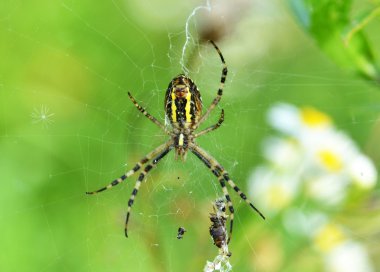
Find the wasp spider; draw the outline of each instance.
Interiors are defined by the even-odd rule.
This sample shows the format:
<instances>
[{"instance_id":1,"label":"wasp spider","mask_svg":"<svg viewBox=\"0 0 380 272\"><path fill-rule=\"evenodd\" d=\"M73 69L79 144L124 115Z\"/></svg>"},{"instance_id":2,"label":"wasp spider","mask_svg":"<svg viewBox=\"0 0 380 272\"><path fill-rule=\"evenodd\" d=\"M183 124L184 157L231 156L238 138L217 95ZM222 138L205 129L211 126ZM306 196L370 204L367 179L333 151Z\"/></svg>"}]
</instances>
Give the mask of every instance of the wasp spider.
<instances>
[{"instance_id":1,"label":"wasp spider","mask_svg":"<svg viewBox=\"0 0 380 272\"><path fill-rule=\"evenodd\" d=\"M223 65L219 89L216 96L206 112L202 115L202 102L200 93L193 80L183 74L176 76L169 84L165 97L165 109L166 117L171 125L171 129L167 130L165 126L138 104L131 94L128 92L129 98L139 111L171 137L167 142L161 145L149 153L144 157L130 170L104 187L92 192L85 192L88 194L95 194L104 191L117 185L140 170L141 171L128 202L128 206L125 224L125 234L128 238L127 229L128 223L132 206L141 184L146 175L172 150L175 149L175 158L185 160L188 151L190 151L204 163L217 178L220 184L230 212L230 224L229 237L231 237L233 227L234 211L233 205L225 183L228 183L246 203L252 207L263 219L265 219L262 213L248 200L246 196L236 185L230 178L228 173L219 162L196 144L195 139L220 127L224 119L224 110L222 109L218 122L212 126L196 132L198 128L209 116L221 99L227 74L227 66L224 60L222 53L213 41L210 41L219 55Z\"/></svg>"}]
</instances>

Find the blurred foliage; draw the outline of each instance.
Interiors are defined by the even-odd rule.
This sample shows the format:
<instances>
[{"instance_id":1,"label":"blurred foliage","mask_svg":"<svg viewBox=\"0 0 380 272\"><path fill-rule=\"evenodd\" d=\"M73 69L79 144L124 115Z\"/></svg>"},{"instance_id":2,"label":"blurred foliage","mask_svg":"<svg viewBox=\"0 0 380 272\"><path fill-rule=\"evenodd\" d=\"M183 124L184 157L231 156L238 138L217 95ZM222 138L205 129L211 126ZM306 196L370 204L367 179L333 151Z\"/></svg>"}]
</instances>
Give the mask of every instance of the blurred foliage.
<instances>
[{"instance_id":1,"label":"blurred foliage","mask_svg":"<svg viewBox=\"0 0 380 272\"><path fill-rule=\"evenodd\" d=\"M372 43L364 33L364 29L369 22L380 15L380 3L375 4L371 9L364 12L356 18L351 18L352 6L353 1L349 0L344 1L340 0L289 0L294 12L302 25L317 42L321 49L335 62L342 67L354 71L379 84L380 80L380 72L378 64L375 59L373 52L374 49Z\"/></svg>"},{"instance_id":2,"label":"blurred foliage","mask_svg":"<svg viewBox=\"0 0 380 272\"><path fill-rule=\"evenodd\" d=\"M163 104L165 91L170 80L182 71L180 62L185 38L185 24L188 17L198 5L199 1L174 1L120 0L95 2L87 0L31 1L14 0L0 2L0 169L2 184L0 192L0 271L200 271L218 253L208 233L211 203L222 194L218 181L198 159L189 154L186 163L175 161L171 153L148 177L141 187L131 214L129 239L124 238L123 229L128 198L133 188L135 177L111 190L95 196L85 196L84 191L97 189L121 175L148 152L164 141L167 137L138 112L128 98L128 90L153 115L164 122ZM265 120L267 110L276 102L282 101L297 105L309 105L329 115L339 129L344 130L373 161L378 169L380 165L379 127L380 93L376 87L347 73L331 63L294 22L291 12L283 1L239 0L224 8L214 7L216 27L224 26L223 31L208 29L201 33L221 38L218 42L228 65L229 73L222 101L205 126L216 123L221 108L225 109L225 120L220 129L198 140L199 144L221 162L241 189L247 192L249 175L264 159L260 147L262 142L274 133ZM295 236L287 235L279 219L262 220L230 189L235 206L234 235L229 246L233 271L321 271L322 263L309 243L294 243ZM379 217L378 186L373 193L358 197L353 195L346 208L338 213L338 217L370 250L371 258L379 263L378 233ZM205 106L209 105L217 92L221 70L220 60L211 46L202 43L190 74L200 89ZM332 50L338 54L351 54L356 58L348 64L364 73L354 62L361 58L370 67L374 67L368 48L375 53L380 51L380 23L375 16L367 26L353 34L349 43L354 53ZM178 226L183 226L187 231L182 240L176 239ZM191 19L193 37L197 37L197 17ZM363 30L372 42L360 40ZM190 41L188 52L197 46L195 39ZM356 3L361 7L368 4L363 0ZM340 25L335 31L344 31Z\"/></svg>"}]
</instances>

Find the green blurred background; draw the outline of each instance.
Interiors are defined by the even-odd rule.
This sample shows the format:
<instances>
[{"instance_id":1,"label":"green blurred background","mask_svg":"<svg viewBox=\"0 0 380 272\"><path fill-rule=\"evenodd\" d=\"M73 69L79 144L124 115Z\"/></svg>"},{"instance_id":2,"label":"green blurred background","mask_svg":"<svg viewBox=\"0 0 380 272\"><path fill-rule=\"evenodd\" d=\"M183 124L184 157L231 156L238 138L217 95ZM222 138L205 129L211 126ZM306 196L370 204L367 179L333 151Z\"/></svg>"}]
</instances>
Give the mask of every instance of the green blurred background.
<instances>
[{"instance_id":1,"label":"green blurred background","mask_svg":"<svg viewBox=\"0 0 380 272\"><path fill-rule=\"evenodd\" d=\"M136 177L110 191L94 196L86 196L83 192L97 189L118 177L149 151L165 140L166 136L134 108L127 95L127 90L158 119L164 120L163 101L167 85L174 76L181 72L180 60L185 39L185 22L196 7L205 3L194 1L100 1L5 1L0 3L0 168L1 178L0 203L0 271L201 271L207 260L212 260L218 252L208 235L209 215L212 210L211 202L222 194L217 181L200 162L190 154L185 164L175 160L172 152L149 176L141 188L132 211L129 227L130 238L125 239L123 231L127 202ZM225 109L226 121L220 129L200 139L199 144L215 156L229 171L234 180L246 191L248 175L263 159L260 148L262 140L273 132L266 123L265 111L277 101L313 106L331 116L339 129L345 130L380 169L380 121L380 87L336 66L315 44L299 25L289 6L281 1L239 1L229 18L225 16L221 25L227 29L218 42L228 65L229 73L222 102L207 124L215 123L221 108ZM232 193L237 213L231 245L233 271L321 271L321 262L311 247L305 244L290 257L277 250L276 241L292 247L293 241L283 236L280 224L270 219L263 221ZM198 47L190 38L186 57L192 56L190 74L200 88L205 106L211 102L219 85L221 66L219 58L211 46L205 43ZM379 216L368 219L366 203L341 212L341 217L360 241L369 246L371 257L378 260L380 249L373 241L378 235ZM380 19L374 19L365 29L378 60L380 49ZM207 13L202 13L190 21L190 33L197 39L195 22ZM176 240L178 226L186 227L187 231L183 240ZM355 1L355 7L365 7L369 1ZM371 198L377 205L376 190ZM216 18L224 12L217 9Z\"/></svg>"}]
</instances>

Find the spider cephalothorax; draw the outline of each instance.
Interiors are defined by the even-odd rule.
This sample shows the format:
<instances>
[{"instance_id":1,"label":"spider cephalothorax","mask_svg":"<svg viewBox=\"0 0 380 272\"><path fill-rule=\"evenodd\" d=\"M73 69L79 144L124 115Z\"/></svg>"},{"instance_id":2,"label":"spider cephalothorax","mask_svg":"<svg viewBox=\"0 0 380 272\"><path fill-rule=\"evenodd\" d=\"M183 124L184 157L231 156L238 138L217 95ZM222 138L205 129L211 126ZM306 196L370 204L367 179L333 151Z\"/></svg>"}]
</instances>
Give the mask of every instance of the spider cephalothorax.
<instances>
[{"instance_id":1,"label":"spider cephalothorax","mask_svg":"<svg viewBox=\"0 0 380 272\"><path fill-rule=\"evenodd\" d=\"M202 116L202 104L200 92L195 84L188 76L181 74L174 78L170 83L165 96L165 116L171 126L169 130L161 122L151 115L142 107L137 102L129 92L129 97L138 110L170 136L169 140L152 151L145 156L130 170L106 186L95 191L91 192L87 192L87 194L93 194L101 192L119 184L124 180L141 170L141 172L136 182L130 198L128 202L128 207L125 225L125 235L128 236L127 229L131 209L141 184L148 172L152 170L159 162L164 157L174 148L176 152L176 158L179 157L184 161L188 150L190 151L204 163L218 179L220 184L230 212L230 232L229 237L231 237L233 226L234 208L225 183L228 183L240 197L264 218L264 217L248 199L245 195L230 178L228 173L215 159L199 146L195 143L194 139L218 128L224 120L224 113L223 109L217 123L194 134L194 132L208 117L211 112L217 105L222 97L224 84L227 74L227 68L222 53L212 40L211 42L219 55L223 65L219 88L216 96L206 112ZM143 165L146 165L143 169Z\"/></svg>"}]
</instances>

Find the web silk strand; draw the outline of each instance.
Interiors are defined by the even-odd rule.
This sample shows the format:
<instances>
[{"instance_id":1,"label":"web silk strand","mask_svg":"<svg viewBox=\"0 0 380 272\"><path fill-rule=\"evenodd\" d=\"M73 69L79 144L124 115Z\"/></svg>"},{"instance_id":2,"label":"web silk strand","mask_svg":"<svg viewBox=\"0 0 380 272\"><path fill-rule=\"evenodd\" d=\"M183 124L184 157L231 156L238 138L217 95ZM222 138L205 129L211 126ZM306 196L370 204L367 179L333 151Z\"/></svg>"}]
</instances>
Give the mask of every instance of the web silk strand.
<instances>
[{"instance_id":1,"label":"web silk strand","mask_svg":"<svg viewBox=\"0 0 380 272\"><path fill-rule=\"evenodd\" d=\"M185 55L187 47L189 46L190 40L193 40L193 38L191 34L189 29L189 25L193 17L201 10L206 10L209 12L211 11L211 7L210 2L211 1L207 0L205 6L199 6L193 9L193 10L186 20L185 29L185 34L186 38L185 43L182 49L182 54L180 62L182 69L185 74L188 74L188 70L185 65Z\"/></svg>"}]
</instances>

